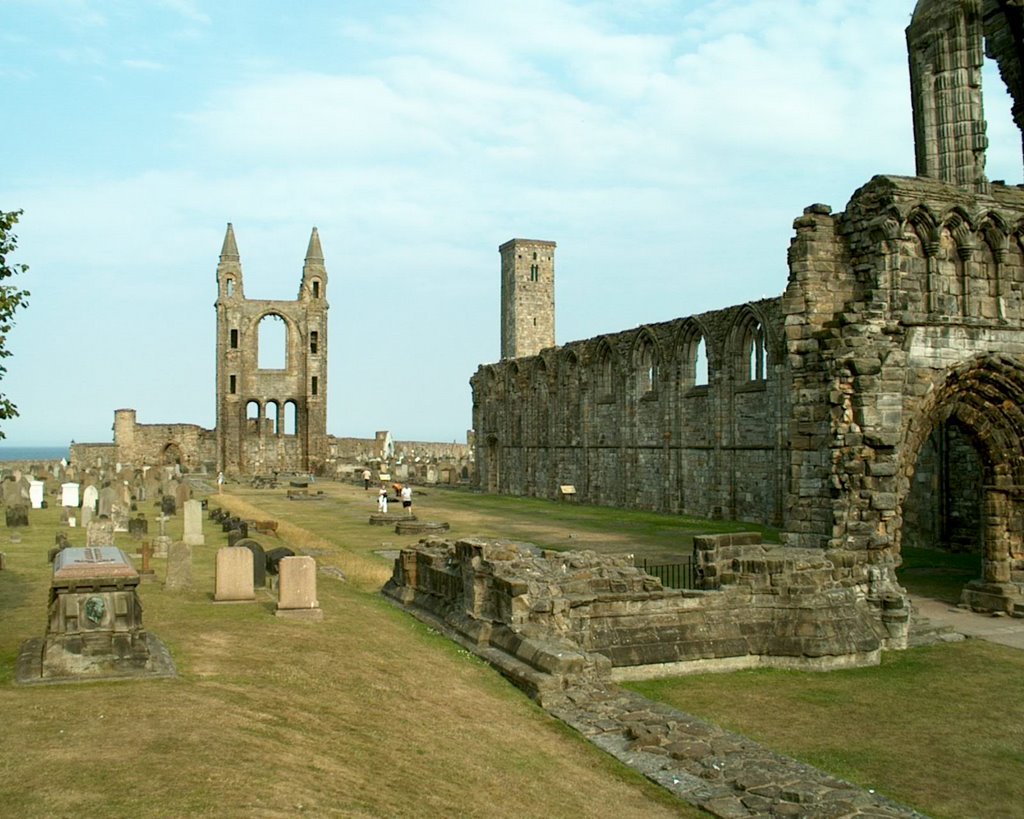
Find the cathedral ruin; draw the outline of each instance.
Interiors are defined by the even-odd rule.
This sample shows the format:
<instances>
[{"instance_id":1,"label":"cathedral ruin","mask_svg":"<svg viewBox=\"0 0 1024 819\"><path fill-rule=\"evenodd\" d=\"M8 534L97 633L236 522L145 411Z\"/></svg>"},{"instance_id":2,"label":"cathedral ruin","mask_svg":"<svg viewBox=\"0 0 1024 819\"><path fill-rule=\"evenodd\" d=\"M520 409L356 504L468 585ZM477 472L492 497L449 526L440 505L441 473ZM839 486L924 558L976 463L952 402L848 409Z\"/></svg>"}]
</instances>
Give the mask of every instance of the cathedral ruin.
<instances>
[{"instance_id":1,"label":"cathedral ruin","mask_svg":"<svg viewBox=\"0 0 1024 819\"><path fill-rule=\"evenodd\" d=\"M907 30L917 177L876 176L855 192L842 213L815 203L796 219L788 254L789 280L781 296L556 346L553 333L554 243L517 239L502 246L502 361L481 366L471 379L478 479L487 491L553 498L569 483L584 502L762 522L782 527L786 546L823 550L843 583L862 590L899 589L895 574L902 543L976 550L980 576L965 587L962 600L978 610L1014 611L1024 600L1024 188L987 180L984 167L987 140L980 88L984 54L994 58L1014 100L1013 119L1024 130L1024 5L1018 0L920 0ZM550 267L534 268L533 245L551 249ZM505 256L521 250L525 258L510 268ZM551 303L550 325L536 306Z\"/></svg>"}]
</instances>

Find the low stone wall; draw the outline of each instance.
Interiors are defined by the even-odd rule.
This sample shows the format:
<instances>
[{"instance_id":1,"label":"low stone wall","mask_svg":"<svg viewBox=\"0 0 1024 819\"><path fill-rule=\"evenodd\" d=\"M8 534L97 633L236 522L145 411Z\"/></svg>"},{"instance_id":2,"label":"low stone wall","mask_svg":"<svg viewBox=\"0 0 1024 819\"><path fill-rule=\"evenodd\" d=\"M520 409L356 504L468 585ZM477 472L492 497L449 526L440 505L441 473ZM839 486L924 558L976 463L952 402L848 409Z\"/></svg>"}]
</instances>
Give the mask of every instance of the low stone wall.
<instances>
[{"instance_id":1,"label":"low stone wall","mask_svg":"<svg viewBox=\"0 0 1024 819\"><path fill-rule=\"evenodd\" d=\"M717 667L725 669L761 665L821 669L876 664L883 648L905 648L910 613L900 595L890 593L875 599L859 590L821 550L780 547L753 542L757 536L724 535L697 540L698 569L707 588L695 591L669 589L624 558L585 552L543 552L533 546L503 541L428 539L402 550L383 592L426 620L431 620L483 655L536 697L589 679L635 679Z\"/></svg>"}]
</instances>

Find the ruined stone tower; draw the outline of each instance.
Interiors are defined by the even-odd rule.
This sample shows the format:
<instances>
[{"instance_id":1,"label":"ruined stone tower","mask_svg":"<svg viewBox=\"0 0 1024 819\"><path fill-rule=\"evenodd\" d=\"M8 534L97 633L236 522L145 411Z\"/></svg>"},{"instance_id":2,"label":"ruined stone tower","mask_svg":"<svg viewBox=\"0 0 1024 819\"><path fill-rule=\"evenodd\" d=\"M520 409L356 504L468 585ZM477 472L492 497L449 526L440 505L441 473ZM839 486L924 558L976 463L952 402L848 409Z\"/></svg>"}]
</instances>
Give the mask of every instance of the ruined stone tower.
<instances>
[{"instance_id":1,"label":"ruined stone tower","mask_svg":"<svg viewBox=\"0 0 1024 819\"><path fill-rule=\"evenodd\" d=\"M501 359L507 359L533 355L555 344L554 281L554 256L556 242L513 238L500 246L501 267Z\"/></svg>"},{"instance_id":2,"label":"ruined stone tower","mask_svg":"<svg viewBox=\"0 0 1024 819\"><path fill-rule=\"evenodd\" d=\"M327 400L327 275L317 230L313 228L306 255L298 297L293 301L245 299L242 270L233 227L228 224L217 270L217 468L229 474L251 474L275 471L316 472L327 454L326 414ZM260 330L268 331L267 323L276 321L284 323L285 348L283 368L260 368Z\"/></svg>"}]
</instances>

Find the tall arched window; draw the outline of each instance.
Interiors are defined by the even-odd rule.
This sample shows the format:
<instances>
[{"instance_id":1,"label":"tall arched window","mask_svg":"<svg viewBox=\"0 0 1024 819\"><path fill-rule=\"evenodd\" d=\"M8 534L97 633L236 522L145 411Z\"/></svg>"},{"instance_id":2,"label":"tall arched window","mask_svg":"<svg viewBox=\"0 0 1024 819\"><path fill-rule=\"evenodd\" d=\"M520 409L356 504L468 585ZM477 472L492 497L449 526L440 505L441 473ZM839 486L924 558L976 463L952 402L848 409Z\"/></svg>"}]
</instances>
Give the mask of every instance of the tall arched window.
<instances>
[{"instance_id":1,"label":"tall arched window","mask_svg":"<svg viewBox=\"0 0 1024 819\"><path fill-rule=\"evenodd\" d=\"M287 325L283 318L277 314L272 313L264 316L259 322L257 339L258 347L258 369L287 369L287 346L288 342Z\"/></svg>"}]
</instances>

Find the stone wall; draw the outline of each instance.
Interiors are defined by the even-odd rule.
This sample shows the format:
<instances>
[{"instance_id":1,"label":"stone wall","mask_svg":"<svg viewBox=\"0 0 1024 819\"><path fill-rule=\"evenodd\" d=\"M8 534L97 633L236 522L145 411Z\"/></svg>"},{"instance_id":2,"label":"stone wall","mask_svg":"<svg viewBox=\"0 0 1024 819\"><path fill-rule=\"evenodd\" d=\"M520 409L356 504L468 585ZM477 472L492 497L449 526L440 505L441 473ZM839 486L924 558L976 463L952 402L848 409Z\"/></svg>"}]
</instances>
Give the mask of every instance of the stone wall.
<instances>
[{"instance_id":1,"label":"stone wall","mask_svg":"<svg viewBox=\"0 0 1024 819\"><path fill-rule=\"evenodd\" d=\"M138 467L180 464L186 471L213 471L216 461L216 443L215 432L192 424L137 424L136 411L132 409L120 409L115 411L113 444L71 444L71 463L84 468L101 467L109 469L118 464L132 464Z\"/></svg>"},{"instance_id":2,"label":"stone wall","mask_svg":"<svg viewBox=\"0 0 1024 819\"><path fill-rule=\"evenodd\" d=\"M472 379L480 487L488 491L556 498L560 484L574 484L581 501L780 524L788 546L822 550L851 568L850 578L866 596L873 579L894 589L906 515L918 546L961 541L980 552L979 578L965 589L963 601L976 608L1012 611L1024 604L1024 327L1024 189L988 182L984 174L986 128L980 99L983 34L1017 101L1024 54L1022 3L988 0L920 0L907 31L919 178L876 176L854 194L843 213L815 203L796 219L788 256L789 279L782 297L541 350L537 355L480 367ZM939 459L933 445L940 429L957 429L955 447ZM702 384L699 346L706 351L709 378ZM924 497L929 484L945 488L934 500Z\"/></svg>"},{"instance_id":3,"label":"stone wall","mask_svg":"<svg viewBox=\"0 0 1024 819\"><path fill-rule=\"evenodd\" d=\"M475 646L499 651L495 663L530 692L541 695L589 677L640 678L719 666L730 668L766 665L822 669L877 663L880 649L906 645L908 614L901 594L879 587L863 597L852 589L849 567L829 559L821 551L763 545L757 535L722 535L697 539L697 560L706 588L703 592L668 589L625 559L585 552L547 553L524 544L470 539L456 541L428 540L401 552L384 592L410 609L435 620Z\"/></svg>"},{"instance_id":4,"label":"stone wall","mask_svg":"<svg viewBox=\"0 0 1024 819\"><path fill-rule=\"evenodd\" d=\"M545 350L536 356L480 367L472 379L477 467L481 486L495 492L557 498L561 485L574 485L580 501L780 524L784 493L785 418L789 389L785 367L783 317L779 298L767 300L630 330Z\"/></svg>"}]
</instances>

